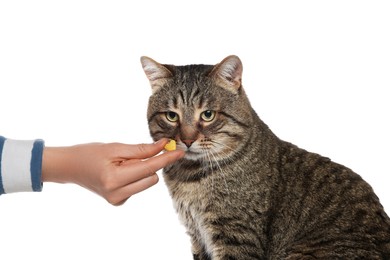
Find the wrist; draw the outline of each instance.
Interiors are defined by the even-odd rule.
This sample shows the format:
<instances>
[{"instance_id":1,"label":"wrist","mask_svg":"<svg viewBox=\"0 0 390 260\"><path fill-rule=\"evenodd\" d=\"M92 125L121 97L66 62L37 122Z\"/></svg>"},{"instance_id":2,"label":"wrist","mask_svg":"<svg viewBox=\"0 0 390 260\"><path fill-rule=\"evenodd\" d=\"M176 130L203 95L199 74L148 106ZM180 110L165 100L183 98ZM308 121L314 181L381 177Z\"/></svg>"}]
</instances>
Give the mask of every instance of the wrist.
<instances>
[{"instance_id":1,"label":"wrist","mask_svg":"<svg viewBox=\"0 0 390 260\"><path fill-rule=\"evenodd\" d=\"M67 167L70 167L68 158L69 156L68 147L45 147L43 151L42 166L42 182L48 182L65 183L69 182L67 174Z\"/></svg>"}]
</instances>

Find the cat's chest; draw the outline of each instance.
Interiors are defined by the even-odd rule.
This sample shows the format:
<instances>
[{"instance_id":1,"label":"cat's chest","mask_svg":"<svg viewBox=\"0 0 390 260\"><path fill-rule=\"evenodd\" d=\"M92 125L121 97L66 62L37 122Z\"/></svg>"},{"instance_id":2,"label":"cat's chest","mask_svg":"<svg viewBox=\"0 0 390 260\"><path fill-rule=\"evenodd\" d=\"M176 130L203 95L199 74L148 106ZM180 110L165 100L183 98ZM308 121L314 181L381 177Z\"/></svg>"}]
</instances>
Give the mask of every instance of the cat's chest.
<instances>
[{"instance_id":1,"label":"cat's chest","mask_svg":"<svg viewBox=\"0 0 390 260\"><path fill-rule=\"evenodd\" d=\"M208 252L211 252L213 247L211 231L212 233L212 228L210 224L211 219L216 219L215 210L216 205L220 204L219 198L215 197L212 190L204 186L199 185L199 183L194 183L190 184L181 184L173 197L173 203L181 221L185 226L191 236L196 238Z\"/></svg>"},{"instance_id":2,"label":"cat's chest","mask_svg":"<svg viewBox=\"0 0 390 260\"><path fill-rule=\"evenodd\" d=\"M181 183L174 188L174 192L171 193L172 197L175 207L179 214L183 214L190 215L194 217L198 217L206 211L214 197L211 190L210 190L199 183Z\"/></svg>"},{"instance_id":3,"label":"cat's chest","mask_svg":"<svg viewBox=\"0 0 390 260\"><path fill-rule=\"evenodd\" d=\"M218 191L218 187L213 186L213 180L208 179L200 181L183 183L183 182L176 183L173 185L168 182L168 186L170 190L173 201L174 206L183 222L187 226L195 226L197 227L203 223L206 216L211 214L215 209L218 205L222 203L220 196L215 196Z\"/></svg>"}]
</instances>

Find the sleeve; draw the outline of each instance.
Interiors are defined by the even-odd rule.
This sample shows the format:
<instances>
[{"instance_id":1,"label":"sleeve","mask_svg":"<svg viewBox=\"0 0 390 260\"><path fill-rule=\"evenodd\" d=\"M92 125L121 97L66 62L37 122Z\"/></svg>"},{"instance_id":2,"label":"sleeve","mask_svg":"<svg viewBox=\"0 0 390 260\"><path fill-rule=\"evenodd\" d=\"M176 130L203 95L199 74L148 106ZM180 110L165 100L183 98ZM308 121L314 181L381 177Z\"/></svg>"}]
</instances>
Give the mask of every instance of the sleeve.
<instances>
[{"instance_id":1,"label":"sleeve","mask_svg":"<svg viewBox=\"0 0 390 260\"><path fill-rule=\"evenodd\" d=\"M44 145L44 141L39 139L25 141L8 139L0 136L0 195L2 194L15 192L34 191L38 192L42 190L42 183L41 179L42 169L42 161Z\"/></svg>"}]
</instances>

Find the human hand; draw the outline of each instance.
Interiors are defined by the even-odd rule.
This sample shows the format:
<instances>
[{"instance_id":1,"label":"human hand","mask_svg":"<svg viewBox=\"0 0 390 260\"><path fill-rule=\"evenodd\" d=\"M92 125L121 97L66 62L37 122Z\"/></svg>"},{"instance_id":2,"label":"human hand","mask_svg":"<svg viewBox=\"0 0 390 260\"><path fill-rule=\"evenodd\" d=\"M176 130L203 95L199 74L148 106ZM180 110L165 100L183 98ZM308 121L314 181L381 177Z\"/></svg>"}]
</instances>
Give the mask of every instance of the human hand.
<instances>
[{"instance_id":1,"label":"human hand","mask_svg":"<svg viewBox=\"0 0 390 260\"><path fill-rule=\"evenodd\" d=\"M121 205L131 196L152 186L158 182L158 177L155 172L183 157L184 151L176 151L166 152L157 156L163 149L168 140L163 139L153 144L146 144L130 145L118 143L109 143L111 144L97 143L85 144L67 147L45 147L43 152L42 175L42 181L46 182L69 183L74 183L94 192L103 197L110 203L114 205Z\"/></svg>"}]
</instances>

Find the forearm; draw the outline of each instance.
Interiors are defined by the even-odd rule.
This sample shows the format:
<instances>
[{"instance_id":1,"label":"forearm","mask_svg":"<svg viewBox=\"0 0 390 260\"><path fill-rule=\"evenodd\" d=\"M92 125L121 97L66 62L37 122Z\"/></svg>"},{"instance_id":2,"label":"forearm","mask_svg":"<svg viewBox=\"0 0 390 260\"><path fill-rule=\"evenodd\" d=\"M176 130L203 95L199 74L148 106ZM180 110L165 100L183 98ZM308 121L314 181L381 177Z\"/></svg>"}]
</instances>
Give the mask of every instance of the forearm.
<instances>
[{"instance_id":1,"label":"forearm","mask_svg":"<svg viewBox=\"0 0 390 260\"><path fill-rule=\"evenodd\" d=\"M85 186L84 182L88 182L100 176L105 169L104 165L110 164L109 157L104 150L105 145L100 143L93 143L89 144L86 144L62 147L45 147L43 152L42 173L42 182L68 183L72 183Z\"/></svg>"}]
</instances>

